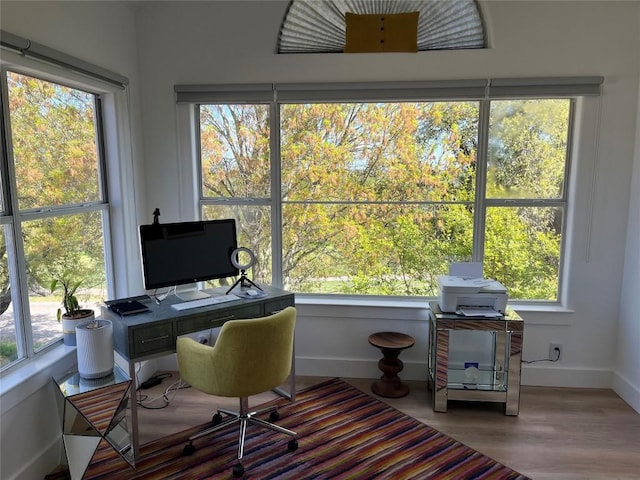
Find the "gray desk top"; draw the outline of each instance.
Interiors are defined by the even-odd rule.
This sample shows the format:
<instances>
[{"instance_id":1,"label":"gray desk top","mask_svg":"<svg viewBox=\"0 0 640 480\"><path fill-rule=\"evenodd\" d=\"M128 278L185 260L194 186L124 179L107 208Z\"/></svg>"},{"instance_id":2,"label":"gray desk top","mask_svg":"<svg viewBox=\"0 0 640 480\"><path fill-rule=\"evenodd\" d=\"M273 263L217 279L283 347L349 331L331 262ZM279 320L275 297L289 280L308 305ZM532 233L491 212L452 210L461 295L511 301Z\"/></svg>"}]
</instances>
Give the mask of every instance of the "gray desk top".
<instances>
[{"instance_id":1,"label":"gray desk top","mask_svg":"<svg viewBox=\"0 0 640 480\"><path fill-rule=\"evenodd\" d=\"M289 292L269 286L260 286L267 295L255 298L245 298L241 297L237 300L190 309L184 310L176 310L170 307L174 304L182 303L184 301L172 294L158 305L152 298L140 302L150 308L148 312L141 313L125 316L121 316L104 307L102 314L103 317L111 320L115 319L120 322L123 322L129 326L138 326L195 315L200 315L212 311L228 309L234 307L240 307L254 303L257 301L263 301L293 294ZM225 287L221 288L203 290L207 293L213 296L220 296L225 294ZM236 293L235 290L230 293Z\"/></svg>"},{"instance_id":2,"label":"gray desk top","mask_svg":"<svg viewBox=\"0 0 640 480\"><path fill-rule=\"evenodd\" d=\"M170 306L183 301L172 294L159 304L152 298L140 302L149 307L149 311L125 316L121 316L104 306L102 310L102 318L113 321L114 349L128 361L139 360L173 352L178 336L221 326L224 322L234 319L253 318L270 314L294 303L294 294L277 288L260 285L267 295L236 300L184 310L175 310ZM213 296L224 295L226 290L222 288L205 290ZM242 290L237 286L238 294Z\"/></svg>"}]
</instances>

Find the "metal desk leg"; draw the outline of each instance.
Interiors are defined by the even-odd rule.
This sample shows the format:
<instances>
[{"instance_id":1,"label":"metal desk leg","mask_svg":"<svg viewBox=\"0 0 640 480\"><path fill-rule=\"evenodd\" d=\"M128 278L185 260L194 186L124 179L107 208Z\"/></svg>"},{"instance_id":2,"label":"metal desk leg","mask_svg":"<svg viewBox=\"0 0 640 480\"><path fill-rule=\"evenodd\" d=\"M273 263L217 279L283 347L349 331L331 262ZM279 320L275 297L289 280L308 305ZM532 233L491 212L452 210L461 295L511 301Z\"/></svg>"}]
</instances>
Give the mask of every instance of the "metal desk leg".
<instances>
[{"instance_id":1,"label":"metal desk leg","mask_svg":"<svg viewBox=\"0 0 640 480\"><path fill-rule=\"evenodd\" d=\"M520 382L521 372L521 368L522 346L523 336L522 332L511 332L509 335L509 366L507 384L506 406L505 411L505 415L518 415L519 411Z\"/></svg>"},{"instance_id":2,"label":"metal desk leg","mask_svg":"<svg viewBox=\"0 0 640 480\"><path fill-rule=\"evenodd\" d=\"M447 412L448 390L448 366L449 344L449 330L436 330L436 348L435 371L435 378L433 392L433 410L437 412Z\"/></svg>"},{"instance_id":3,"label":"metal desk leg","mask_svg":"<svg viewBox=\"0 0 640 480\"><path fill-rule=\"evenodd\" d=\"M296 391L295 376L295 342L292 353L292 360L291 369L289 377L289 392L277 386L273 391L279 395L283 397L288 398L291 402L295 402Z\"/></svg>"}]
</instances>

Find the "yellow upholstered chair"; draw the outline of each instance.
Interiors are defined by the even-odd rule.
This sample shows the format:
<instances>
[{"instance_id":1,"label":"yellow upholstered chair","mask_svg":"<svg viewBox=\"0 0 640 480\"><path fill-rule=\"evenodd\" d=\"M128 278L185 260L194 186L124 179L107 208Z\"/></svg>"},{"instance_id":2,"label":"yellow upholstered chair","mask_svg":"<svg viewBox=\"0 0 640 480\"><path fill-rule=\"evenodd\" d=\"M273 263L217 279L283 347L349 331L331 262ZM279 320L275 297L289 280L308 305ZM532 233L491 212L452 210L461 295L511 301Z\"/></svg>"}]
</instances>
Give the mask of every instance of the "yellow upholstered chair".
<instances>
[{"instance_id":1,"label":"yellow upholstered chair","mask_svg":"<svg viewBox=\"0 0 640 480\"><path fill-rule=\"evenodd\" d=\"M196 389L212 395L228 397L239 397L240 403L239 413L220 408L213 418L214 426L189 438L189 442L184 449L186 456L194 452L193 441L231 424L240 423L237 463L233 468L233 476L242 476L244 472L242 462L246 429L249 422L293 437L288 443L288 451L294 451L298 446L296 433L272 423L280 417L275 407L249 412L248 397L274 389L284 383L291 371L296 313L295 307L289 307L275 314L260 318L227 321L222 327L214 346L203 345L188 337L182 337L177 339L177 355L180 374L183 380ZM256 416L271 411L269 422ZM223 420L222 413L229 416Z\"/></svg>"}]
</instances>

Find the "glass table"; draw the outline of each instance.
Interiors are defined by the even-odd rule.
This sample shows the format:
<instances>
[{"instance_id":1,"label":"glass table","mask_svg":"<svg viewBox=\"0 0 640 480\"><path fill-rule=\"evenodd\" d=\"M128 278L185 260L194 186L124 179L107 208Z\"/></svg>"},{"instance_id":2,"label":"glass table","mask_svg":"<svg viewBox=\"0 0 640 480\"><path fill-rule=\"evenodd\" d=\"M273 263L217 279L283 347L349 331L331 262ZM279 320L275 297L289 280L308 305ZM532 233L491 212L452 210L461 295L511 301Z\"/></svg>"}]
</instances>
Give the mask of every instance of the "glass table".
<instances>
[{"instance_id":1,"label":"glass table","mask_svg":"<svg viewBox=\"0 0 640 480\"><path fill-rule=\"evenodd\" d=\"M62 413L62 433L71 479L81 479L98 448L105 442L133 467L135 463L126 416L132 382L126 373L115 364L113 374L97 379L83 379L77 371L69 371L53 379Z\"/></svg>"},{"instance_id":2,"label":"glass table","mask_svg":"<svg viewBox=\"0 0 640 480\"><path fill-rule=\"evenodd\" d=\"M515 311L508 307L504 316L494 318L468 317L441 311L437 302L430 302L428 374L428 383L433 395L433 411L446 413L448 400L457 400L495 402L505 403L505 415L519 415L519 404L524 321ZM468 366L451 364L449 360L451 333L457 330L484 332L492 336L492 363L488 366L474 365L471 375Z\"/></svg>"}]
</instances>

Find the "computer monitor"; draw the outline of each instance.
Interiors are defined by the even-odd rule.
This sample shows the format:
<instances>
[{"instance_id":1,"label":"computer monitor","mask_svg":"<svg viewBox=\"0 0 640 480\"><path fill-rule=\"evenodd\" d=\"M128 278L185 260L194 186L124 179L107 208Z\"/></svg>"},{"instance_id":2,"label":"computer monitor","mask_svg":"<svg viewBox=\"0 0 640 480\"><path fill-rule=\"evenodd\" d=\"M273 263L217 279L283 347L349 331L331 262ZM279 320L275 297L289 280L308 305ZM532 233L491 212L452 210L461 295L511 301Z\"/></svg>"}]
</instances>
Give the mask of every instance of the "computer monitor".
<instances>
[{"instance_id":1,"label":"computer monitor","mask_svg":"<svg viewBox=\"0 0 640 480\"><path fill-rule=\"evenodd\" d=\"M234 219L223 219L162 224L140 225L141 252L145 290L150 290L165 287L170 287L239 275L239 271L231 262L231 254L237 247L236 223Z\"/></svg>"}]
</instances>

